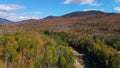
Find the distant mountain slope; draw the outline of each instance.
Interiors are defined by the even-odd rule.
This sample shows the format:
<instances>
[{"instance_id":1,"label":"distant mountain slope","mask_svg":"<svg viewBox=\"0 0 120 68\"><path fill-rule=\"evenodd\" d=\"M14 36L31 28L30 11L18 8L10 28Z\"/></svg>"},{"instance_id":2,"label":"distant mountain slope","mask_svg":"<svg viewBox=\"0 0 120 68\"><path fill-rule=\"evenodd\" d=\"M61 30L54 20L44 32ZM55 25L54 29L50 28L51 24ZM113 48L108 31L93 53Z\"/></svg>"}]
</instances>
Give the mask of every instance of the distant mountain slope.
<instances>
[{"instance_id":1,"label":"distant mountain slope","mask_svg":"<svg viewBox=\"0 0 120 68\"><path fill-rule=\"evenodd\" d=\"M0 18L0 24L11 23L12 21L6 19Z\"/></svg>"},{"instance_id":2,"label":"distant mountain slope","mask_svg":"<svg viewBox=\"0 0 120 68\"><path fill-rule=\"evenodd\" d=\"M64 15L58 16L49 16L42 19L46 19L59 18L67 18L80 17L91 17L93 19L99 18L104 16L115 15L120 15L119 13L109 13L101 11L93 10L89 10L91 11L78 11L69 13Z\"/></svg>"},{"instance_id":3,"label":"distant mountain slope","mask_svg":"<svg viewBox=\"0 0 120 68\"><path fill-rule=\"evenodd\" d=\"M42 19L49 19L54 18L58 18L60 16L48 16Z\"/></svg>"},{"instance_id":4,"label":"distant mountain slope","mask_svg":"<svg viewBox=\"0 0 120 68\"><path fill-rule=\"evenodd\" d=\"M61 17L68 18L73 17L77 17L90 16L95 16L93 15L97 16L101 16L105 15L109 14L107 15L114 14L116 13L108 13L100 11L92 10L90 11L78 11L69 13L64 15L58 16L49 16L42 19L44 19L57 18Z\"/></svg>"},{"instance_id":5,"label":"distant mountain slope","mask_svg":"<svg viewBox=\"0 0 120 68\"><path fill-rule=\"evenodd\" d=\"M43 19L37 20L30 20L22 21L14 24L12 25L22 26L29 29L42 30L56 31L59 32L70 32L85 33L86 31L86 34L90 34L92 33L96 34L107 33L112 33L120 30L120 14L116 13L110 13L99 11L91 10L93 11L85 11L75 12L60 16L56 17L52 16L51 18L51 16Z\"/></svg>"},{"instance_id":6,"label":"distant mountain slope","mask_svg":"<svg viewBox=\"0 0 120 68\"><path fill-rule=\"evenodd\" d=\"M101 15L99 16L104 15L108 14L105 12L93 10L89 11L81 11L69 13L62 16L60 17L78 17L90 15Z\"/></svg>"}]
</instances>

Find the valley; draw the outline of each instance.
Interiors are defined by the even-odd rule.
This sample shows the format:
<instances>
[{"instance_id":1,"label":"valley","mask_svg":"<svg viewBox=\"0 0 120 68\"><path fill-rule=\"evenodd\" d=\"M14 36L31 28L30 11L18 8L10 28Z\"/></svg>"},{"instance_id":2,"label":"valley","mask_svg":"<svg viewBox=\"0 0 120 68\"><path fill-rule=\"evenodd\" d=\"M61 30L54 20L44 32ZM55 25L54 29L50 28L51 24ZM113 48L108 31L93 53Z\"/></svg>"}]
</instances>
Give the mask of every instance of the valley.
<instances>
[{"instance_id":1,"label":"valley","mask_svg":"<svg viewBox=\"0 0 120 68\"><path fill-rule=\"evenodd\" d=\"M120 14L118 13L107 13L107 12L91 10L92 11L82 11L74 12L59 16L49 16L45 18L37 20L33 19L27 20L11 23L1 24L0 27L0 60L0 64L3 66L0 68L120 68L120 53L119 55L120 47Z\"/></svg>"}]
</instances>

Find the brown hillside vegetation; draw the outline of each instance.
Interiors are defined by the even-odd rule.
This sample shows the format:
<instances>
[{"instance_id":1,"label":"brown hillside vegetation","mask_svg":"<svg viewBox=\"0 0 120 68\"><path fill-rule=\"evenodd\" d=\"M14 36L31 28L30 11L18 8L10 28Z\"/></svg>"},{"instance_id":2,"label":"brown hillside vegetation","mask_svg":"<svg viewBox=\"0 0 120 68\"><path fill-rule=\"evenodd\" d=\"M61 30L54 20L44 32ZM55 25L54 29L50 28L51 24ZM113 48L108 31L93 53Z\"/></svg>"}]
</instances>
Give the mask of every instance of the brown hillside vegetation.
<instances>
[{"instance_id":1,"label":"brown hillside vegetation","mask_svg":"<svg viewBox=\"0 0 120 68\"><path fill-rule=\"evenodd\" d=\"M71 13L61 16L51 16L38 20L30 19L32 20L21 21L16 23L10 24L3 25L3 29L5 29L6 29L7 32L8 30L13 27L8 28L7 25L10 25L15 26L12 31L13 31L12 36L10 33L10 37L15 37L17 36L16 42L18 42L18 49L16 48L15 52L22 55L23 59L25 56L26 61L20 61L24 63L22 64L18 65L19 67L22 66L26 66L23 64L35 66L35 68L39 68L41 66L44 68L48 67L51 68L57 68L55 67L62 68L73 68L73 63L75 63L74 55L73 56L72 50L68 47L72 47L75 50L81 54L84 54L80 59L76 60L76 61L81 60L83 61L83 66L84 64L85 68L120 68L120 63L119 59L120 59L119 53L120 49L120 14L116 13L109 13L98 11L88 11L82 12L84 11L81 12L75 12ZM33 31L37 32L38 36L42 36L42 39L41 37L39 38L43 43L39 50L41 50L41 47L45 50L40 52L44 52L42 56L42 61L40 57L40 61L37 61L37 49L34 49L38 47L32 45L37 45L33 42L31 42L35 39L39 43L38 37L37 36L36 38L37 34L31 34L35 32ZM26 31L31 31L27 33L26 33L19 31L21 32L17 31L20 30L19 27L23 27ZM23 51L22 48L27 49L28 49L28 53L24 54L21 53L25 51ZM9 66L10 61L7 62L3 60L6 58L2 59L6 64L4 65ZM33 49L34 52L35 50L35 54L34 55L33 51L31 55L31 46ZM0 36L3 38L7 36L5 35L3 30L3 36ZM19 38L17 33L14 34L14 31L20 32L19 33ZM18 62L19 58L18 57L15 61L15 63ZM72 63L68 63L72 60L73 58L73 62ZM0 43L3 45L4 45L4 41ZM8 59L8 60L12 60L10 56ZM29 36L30 34L30 39L28 36L27 38L27 34ZM74 64L76 65L76 67L80 65L79 63L78 65ZM13 67L15 65L17 65L13 63ZM6 35L8 35L7 37L9 38L9 34ZM18 29L15 30L15 28L18 28ZM21 45L23 46L21 49ZM29 61L31 62L27 62L27 60ZM26 46L27 48L23 47ZM64 45L63 46L63 47L60 46ZM1 55L4 56L4 54ZM24 43L26 44L21 44ZM20 51L17 50L19 49ZM56 60L55 62L53 61ZM28 68L30 67L25 67ZM24 36L25 34L25 38ZM66 47L67 45L67 49ZM60 52L59 50L60 48Z\"/></svg>"},{"instance_id":2,"label":"brown hillside vegetation","mask_svg":"<svg viewBox=\"0 0 120 68\"><path fill-rule=\"evenodd\" d=\"M55 31L56 33L56 31L59 32L68 32L77 33L92 34L90 33L94 34L93 33L99 34L104 33L113 33L113 32L117 33L115 32L119 33L120 25L120 15L118 14L108 14L104 15L105 14L101 15L88 15L77 17L62 17L52 18L48 18L37 20L28 20L15 23L11 24L14 25L20 26L30 29L45 30Z\"/></svg>"}]
</instances>

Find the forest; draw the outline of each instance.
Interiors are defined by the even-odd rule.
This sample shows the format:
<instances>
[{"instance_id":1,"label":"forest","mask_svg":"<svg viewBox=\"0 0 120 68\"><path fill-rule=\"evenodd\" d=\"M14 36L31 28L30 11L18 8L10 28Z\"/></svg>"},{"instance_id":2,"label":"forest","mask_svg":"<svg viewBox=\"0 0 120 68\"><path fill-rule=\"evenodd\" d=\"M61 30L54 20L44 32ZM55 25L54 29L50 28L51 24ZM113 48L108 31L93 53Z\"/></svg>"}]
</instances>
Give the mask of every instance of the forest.
<instances>
[{"instance_id":1,"label":"forest","mask_svg":"<svg viewBox=\"0 0 120 68\"><path fill-rule=\"evenodd\" d=\"M83 68L120 68L120 22L120 15L118 14L106 13L99 11L88 11L84 12L77 12L70 14L72 13L63 16L55 17L49 17L38 20L34 20L34 19L22 21L10 24L1 24L0 27L0 68L80 68L80 66ZM77 57L74 52L78 53ZM83 14L82 16L80 15Z\"/></svg>"},{"instance_id":2,"label":"forest","mask_svg":"<svg viewBox=\"0 0 120 68\"><path fill-rule=\"evenodd\" d=\"M65 42L57 41L53 38L51 38L44 34L33 31L29 31L24 29L16 30L12 30L16 28L11 27L1 32L0 37L0 68L71 68L75 67L74 65L75 59L74 55L72 53L71 48L66 45L68 44L62 44ZM9 29L9 32L8 30Z\"/></svg>"},{"instance_id":3,"label":"forest","mask_svg":"<svg viewBox=\"0 0 120 68\"><path fill-rule=\"evenodd\" d=\"M95 36L85 36L77 35L69 33L63 32L55 32L47 30L40 31L27 29L19 27L7 26L7 29L6 27L1 25L0 32L0 68L77 68L75 64L76 57L74 55L71 48L72 46L72 48L80 53L84 54L86 55L81 58L84 59L84 58L87 59L92 65L88 68L120 68L120 52L119 54L120 48L120 37L118 36ZM85 67L87 67L86 64ZM95 67L93 66L94 64L95 66Z\"/></svg>"},{"instance_id":4,"label":"forest","mask_svg":"<svg viewBox=\"0 0 120 68\"><path fill-rule=\"evenodd\" d=\"M62 39L60 40L63 41L67 43L69 47L70 46L72 47L80 53L84 53L85 55L84 57L88 59L92 64L97 66L98 67L91 66L88 68L120 68L120 54L117 52L119 52L120 42L120 37L116 36L117 37L111 36L113 37L109 36L98 36L88 37L90 36L86 37L88 36L84 37L86 36L73 35L68 33L60 32L59 33L53 32L45 31L45 35L46 34L51 37L57 40L58 38Z\"/></svg>"}]
</instances>

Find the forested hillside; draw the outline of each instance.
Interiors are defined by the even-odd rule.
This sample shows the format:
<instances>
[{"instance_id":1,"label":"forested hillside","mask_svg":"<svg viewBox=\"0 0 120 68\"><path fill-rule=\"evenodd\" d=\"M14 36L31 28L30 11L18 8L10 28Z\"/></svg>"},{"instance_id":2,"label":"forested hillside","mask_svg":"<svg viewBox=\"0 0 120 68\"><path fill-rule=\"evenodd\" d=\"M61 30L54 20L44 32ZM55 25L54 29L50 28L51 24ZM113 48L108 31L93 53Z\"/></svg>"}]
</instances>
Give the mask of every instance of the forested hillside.
<instances>
[{"instance_id":1,"label":"forested hillside","mask_svg":"<svg viewBox=\"0 0 120 68\"><path fill-rule=\"evenodd\" d=\"M120 68L120 18L120 14L114 13L109 13L98 11L87 11L83 12L75 12L60 16L50 16L46 18L38 20L31 19L29 20L21 21L16 23L1 25L0 43L1 47L0 52L1 65L6 68L6 67L9 68L13 67L18 68L79 68L80 66L79 65L83 65L82 67L87 68ZM73 50L77 51L81 56L77 56L77 58L83 62L77 60L80 64L77 66L76 64L76 56L73 53Z\"/></svg>"},{"instance_id":2,"label":"forested hillside","mask_svg":"<svg viewBox=\"0 0 120 68\"><path fill-rule=\"evenodd\" d=\"M73 68L74 66L75 58L72 53L71 49L66 45L68 44L63 44L64 42L59 43L59 41L57 41L53 38L50 38L41 33L41 34L38 33L34 31L29 31L24 29L16 28L11 26L7 26L7 29L4 25L3 28L0 29L1 30L0 37L0 68L57 68Z\"/></svg>"},{"instance_id":3,"label":"forested hillside","mask_svg":"<svg viewBox=\"0 0 120 68\"><path fill-rule=\"evenodd\" d=\"M15 25L23 27L28 29L32 29L40 31L47 30L55 32L65 32L72 33L76 34L75 33L79 35L79 34L84 35L91 35L112 34L110 35L118 34L119 36L120 25L119 27L120 23L119 24L120 20L120 14L116 13L110 13L99 11L80 11L82 12L78 11L80 12L74 12L66 14L61 16L55 17L52 16L38 20L32 20L34 19L22 21L15 23L14 23L10 25Z\"/></svg>"},{"instance_id":4,"label":"forested hillside","mask_svg":"<svg viewBox=\"0 0 120 68\"><path fill-rule=\"evenodd\" d=\"M87 58L87 61L91 62L87 64L91 64L89 65L91 66L85 65L85 67L90 68L120 68L120 55L119 51L120 51L119 49L120 45L120 37L116 36L117 37L113 36L112 37L110 36L105 36L107 37L101 36L96 36L90 37L88 36L74 35L67 33L61 32L57 33L51 32L45 32L47 35L51 37L56 39L57 40L58 38L62 39L60 40L63 41L67 43L68 43L68 45L72 47L77 51L80 53L85 54L85 56L83 56L83 60L86 60ZM86 64L85 62L84 64Z\"/></svg>"}]
</instances>

